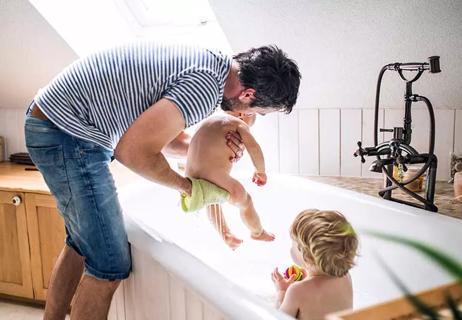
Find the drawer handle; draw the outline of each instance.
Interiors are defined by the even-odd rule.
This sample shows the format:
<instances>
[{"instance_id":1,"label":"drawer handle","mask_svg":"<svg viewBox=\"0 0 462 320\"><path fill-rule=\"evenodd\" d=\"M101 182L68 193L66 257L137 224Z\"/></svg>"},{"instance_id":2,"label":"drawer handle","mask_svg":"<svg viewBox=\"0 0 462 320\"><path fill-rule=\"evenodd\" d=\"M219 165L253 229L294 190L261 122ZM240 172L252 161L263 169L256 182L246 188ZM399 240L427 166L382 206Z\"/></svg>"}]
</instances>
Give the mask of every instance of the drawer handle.
<instances>
[{"instance_id":1,"label":"drawer handle","mask_svg":"<svg viewBox=\"0 0 462 320\"><path fill-rule=\"evenodd\" d=\"M19 206L21 204L22 200L20 196L15 196L11 199L11 203L15 206Z\"/></svg>"}]
</instances>

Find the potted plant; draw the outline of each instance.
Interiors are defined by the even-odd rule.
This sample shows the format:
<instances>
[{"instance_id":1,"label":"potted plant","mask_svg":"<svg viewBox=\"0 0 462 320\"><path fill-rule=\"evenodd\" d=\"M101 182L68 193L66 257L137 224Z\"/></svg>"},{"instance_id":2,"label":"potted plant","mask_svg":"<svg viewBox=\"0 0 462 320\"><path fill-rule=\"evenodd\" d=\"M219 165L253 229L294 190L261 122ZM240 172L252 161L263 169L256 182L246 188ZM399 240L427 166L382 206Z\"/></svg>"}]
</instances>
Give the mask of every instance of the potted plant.
<instances>
[{"instance_id":1,"label":"potted plant","mask_svg":"<svg viewBox=\"0 0 462 320\"><path fill-rule=\"evenodd\" d=\"M366 231L365 234L401 244L412 248L423 254L435 262L444 270L454 277L455 281L452 283L427 290L412 295L407 288L391 269L386 264L384 261L378 258L381 264L390 276L393 282L403 291L404 297L375 305L359 309L339 312L334 314L328 315L325 319L332 320L387 320L410 319L414 320L421 319L429 319L433 320L442 319L462 320L462 313L461 309L462 297L462 264L452 258L440 250L414 240L398 236L396 236L374 231Z\"/></svg>"}]
</instances>

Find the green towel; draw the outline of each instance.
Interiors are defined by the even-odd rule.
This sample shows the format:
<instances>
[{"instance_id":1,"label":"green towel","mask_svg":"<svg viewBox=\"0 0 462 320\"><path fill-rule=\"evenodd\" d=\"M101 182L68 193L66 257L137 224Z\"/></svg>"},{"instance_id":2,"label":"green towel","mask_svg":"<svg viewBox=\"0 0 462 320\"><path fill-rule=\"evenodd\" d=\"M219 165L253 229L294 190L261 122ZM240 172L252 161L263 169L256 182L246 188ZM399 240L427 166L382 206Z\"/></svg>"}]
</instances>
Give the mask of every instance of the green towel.
<instances>
[{"instance_id":1,"label":"green towel","mask_svg":"<svg viewBox=\"0 0 462 320\"><path fill-rule=\"evenodd\" d=\"M181 196L181 207L184 212L192 212L197 211L210 204L222 203L228 201L230 196L229 192L208 181L201 179L189 178L192 183L192 195L190 196L183 194Z\"/></svg>"}]
</instances>

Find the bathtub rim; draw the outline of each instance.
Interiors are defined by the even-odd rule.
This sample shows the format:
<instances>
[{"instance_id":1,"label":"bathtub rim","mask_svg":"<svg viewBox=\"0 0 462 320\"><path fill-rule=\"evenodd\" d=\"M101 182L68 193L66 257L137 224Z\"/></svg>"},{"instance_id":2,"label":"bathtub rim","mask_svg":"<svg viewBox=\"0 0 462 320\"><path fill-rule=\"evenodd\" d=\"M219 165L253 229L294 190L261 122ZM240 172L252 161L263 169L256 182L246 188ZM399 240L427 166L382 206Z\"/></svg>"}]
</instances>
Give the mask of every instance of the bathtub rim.
<instances>
[{"instance_id":1,"label":"bathtub rim","mask_svg":"<svg viewBox=\"0 0 462 320\"><path fill-rule=\"evenodd\" d=\"M139 250L148 254L161 264L167 271L171 272L199 295L204 300L209 302L220 312L231 319L245 316L245 319L262 319L261 312L271 316L264 319L292 319L276 309L268 306L263 299L253 295L242 287L233 283L215 270L193 255L151 228L143 228L143 222L124 213L129 241ZM461 220L453 217L447 216L365 194L320 182L312 180L307 177L293 176L281 174L275 174L271 177L278 179L283 179L291 183L303 185L310 184L319 192L333 192L345 199L349 199L381 208L392 210L396 213L433 220L445 224L452 224L455 220L460 226ZM156 184L148 180L138 181L124 187L120 196L121 202L129 199L131 195L147 185ZM177 257L196 267L183 270L177 263L173 263L165 251L169 251ZM220 294L210 294L209 287L220 288ZM220 296L226 296L226 302L224 303ZM245 298L244 304L242 298ZM149 246L145 245L149 242Z\"/></svg>"},{"instance_id":2,"label":"bathtub rim","mask_svg":"<svg viewBox=\"0 0 462 320\"><path fill-rule=\"evenodd\" d=\"M238 285L233 283L199 259L174 243L152 234L150 230L145 230L133 217L125 216L125 224L129 241L132 247L148 255L165 268L168 273L173 273L175 277L179 279L183 282L204 300L210 304L227 319L266 320L289 320L293 318L276 309L271 307L260 298L253 295ZM184 265L188 265L188 268L183 268Z\"/></svg>"}]
</instances>

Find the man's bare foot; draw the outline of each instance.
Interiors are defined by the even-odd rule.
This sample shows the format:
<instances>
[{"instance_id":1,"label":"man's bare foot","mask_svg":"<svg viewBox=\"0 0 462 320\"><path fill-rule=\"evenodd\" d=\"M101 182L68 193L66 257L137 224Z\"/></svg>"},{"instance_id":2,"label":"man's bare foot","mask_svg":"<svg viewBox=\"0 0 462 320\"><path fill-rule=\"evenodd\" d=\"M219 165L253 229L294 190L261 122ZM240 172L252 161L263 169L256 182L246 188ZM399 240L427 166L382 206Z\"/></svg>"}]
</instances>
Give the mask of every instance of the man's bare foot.
<instances>
[{"instance_id":1,"label":"man's bare foot","mask_svg":"<svg viewBox=\"0 0 462 320\"><path fill-rule=\"evenodd\" d=\"M237 249L241 244L242 244L243 240L238 238L233 234L229 232L223 234L223 238L225 243L233 250Z\"/></svg>"},{"instance_id":2,"label":"man's bare foot","mask_svg":"<svg viewBox=\"0 0 462 320\"><path fill-rule=\"evenodd\" d=\"M275 235L271 233L270 233L263 229L259 234L251 234L251 238L255 240L266 241L272 241L275 239Z\"/></svg>"}]
</instances>

